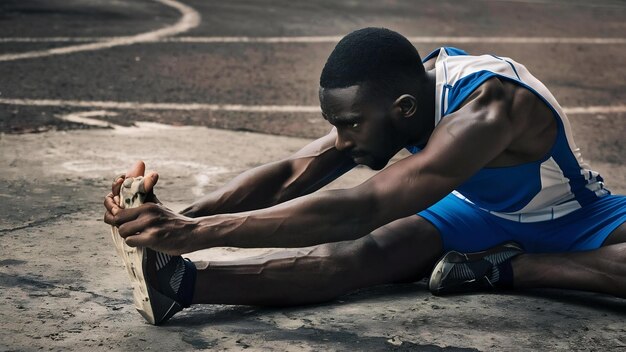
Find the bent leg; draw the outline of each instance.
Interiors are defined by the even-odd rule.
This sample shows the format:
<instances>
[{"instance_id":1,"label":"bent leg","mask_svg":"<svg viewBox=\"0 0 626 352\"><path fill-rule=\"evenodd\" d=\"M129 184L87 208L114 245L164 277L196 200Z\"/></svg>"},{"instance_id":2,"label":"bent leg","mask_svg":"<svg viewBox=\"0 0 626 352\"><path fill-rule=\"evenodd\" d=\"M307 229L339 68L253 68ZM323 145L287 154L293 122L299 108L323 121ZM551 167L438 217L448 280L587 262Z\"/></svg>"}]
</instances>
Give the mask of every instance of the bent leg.
<instances>
[{"instance_id":1,"label":"bent leg","mask_svg":"<svg viewBox=\"0 0 626 352\"><path fill-rule=\"evenodd\" d=\"M517 256L512 262L515 288L557 288L583 290L611 294L619 297L626 298L626 223L623 223L608 236L601 248L592 251L552 254L525 254Z\"/></svg>"},{"instance_id":2,"label":"bent leg","mask_svg":"<svg viewBox=\"0 0 626 352\"><path fill-rule=\"evenodd\" d=\"M194 294L194 303L221 304L278 305L296 305L327 301L356 289L382 284L421 278L429 272L442 250L441 239L436 228L421 217L415 215L388 224L357 240L331 243L305 248L289 249L267 256L244 260L224 262L210 262L205 268L199 267Z\"/></svg>"}]
</instances>

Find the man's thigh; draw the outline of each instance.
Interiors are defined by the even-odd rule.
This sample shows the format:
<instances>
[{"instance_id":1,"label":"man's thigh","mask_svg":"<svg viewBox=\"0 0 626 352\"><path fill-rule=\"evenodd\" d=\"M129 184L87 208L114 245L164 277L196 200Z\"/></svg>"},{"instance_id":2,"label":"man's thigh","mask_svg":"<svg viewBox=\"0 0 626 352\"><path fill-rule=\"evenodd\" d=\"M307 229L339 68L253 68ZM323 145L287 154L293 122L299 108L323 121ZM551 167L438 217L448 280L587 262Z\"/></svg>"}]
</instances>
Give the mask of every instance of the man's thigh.
<instances>
[{"instance_id":1,"label":"man's thigh","mask_svg":"<svg viewBox=\"0 0 626 352\"><path fill-rule=\"evenodd\" d=\"M462 252L473 252L483 250L506 241L514 241L522 245L525 251L533 253L554 253L592 250L611 243L626 242L626 236L623 224L626 219L626 196L606 196L571 213L554 220L535 222L518 222L500 218L467 203L451 194L420 214L433 223L440 231L445 251L454 250Z\"/></svg>"},{"instance_id":2,"label":"man's thigh","mask_svg":"<svg viewBox=\"0 0 626 352\"><path fill-rule=\"evenodd\" d=\"M604 246L621 243L626 243L626 222L624 222L618 227L610 233L610 234L603 243L602 246Z\"/></svg>"},{"instance_id":3,"label":"man's thigh","mask_svg":"<svg viewBox=\"0 0 626 352\"><path fill-rule=\"evenodd\" d=\"M494 216L480 209L457 197L451 193L432 206L418 214L433 224L437 229L441 235L444 252L453 250L465 253L481 251L505 242L513 240L512 234L506 231L495 221Z\"/></svg>"},{"instance_id":4,"label":"man's thigh","mask_svg":"<svg viewBox=\"0 0 626 352\"><path fill-rule=\"evenodd\" d=\"M619 229L626 220L626 196L607 195L573 212L554 220L534 223L526 223L503 226L514 234L514 240L526 241L525 250L529 252L539 252L544 253L557 252L573 252L594 250L611 243L624 242L624 229Z\"/></svg>"}]
</instances>

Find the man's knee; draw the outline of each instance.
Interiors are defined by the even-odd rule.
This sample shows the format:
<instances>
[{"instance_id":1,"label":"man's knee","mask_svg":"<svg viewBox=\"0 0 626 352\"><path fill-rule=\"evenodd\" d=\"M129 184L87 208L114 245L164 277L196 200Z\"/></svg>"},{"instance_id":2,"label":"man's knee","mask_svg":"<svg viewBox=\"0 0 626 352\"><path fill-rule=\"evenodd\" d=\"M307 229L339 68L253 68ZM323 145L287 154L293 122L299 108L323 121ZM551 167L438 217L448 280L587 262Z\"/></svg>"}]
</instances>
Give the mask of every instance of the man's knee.
<instances>
[{"instance_id":1,"label":"man's knee","mask_svg":"<svg viewBox=\"0 0 626 352\"><path fill-rule=\"evenodd\" d=\"M443 248L443 244L440 232L432 223L425 219L420 216L417 216L417 232L419 235L419 240L428 245L430 249L438 255L442 252Z\"/></svg>"},{"instance_id":2,"label":"man's knee","mask_svg":"<svg viewBox=\"0 0 626 352\"><path fill-rule=\"evenodd\" d=\"M317 257L316 261L324 275L318 279L325 281L323 286L330 289L329 295L348 291L366 286L378 284L419 280L429 273L435 261L440 257L442 249L441 239L438 230L428 221L418 216L414 216L409 218L401 219L378 229L372 233L357 240L325 244L315 247L311 255Z\"/></svg>"},{"instance_id":3,"label":"man's knee","mask_svg":"<svg viewBox=\"0 0 626 352\"><path fill-rule=\"evenodd\" d=\"M368 268L371 275L378 275L383 282L410 282L419 280L429 273L436 260L441 256L442 244L439 232L430 222L418 216L399 220L380 229L358 241L358 247L360 263L358 263L361 267Z\"/></svg>"},{"instance_id":4,"label":"man's knee","mask_svg":"<svg viewBox=\"0 0 626 352\"><path fill-rule=\"evenodd\" d=\"M422 259L428 259L435 260L442 254L443 246L441 236L437 228L431 223L425 219L417 215L406 219L403 219L393 223L386 229L389 235L385 234L379 237L382 243L392 257L400 259L418 256Z\"/></svg>"}]
</instances>

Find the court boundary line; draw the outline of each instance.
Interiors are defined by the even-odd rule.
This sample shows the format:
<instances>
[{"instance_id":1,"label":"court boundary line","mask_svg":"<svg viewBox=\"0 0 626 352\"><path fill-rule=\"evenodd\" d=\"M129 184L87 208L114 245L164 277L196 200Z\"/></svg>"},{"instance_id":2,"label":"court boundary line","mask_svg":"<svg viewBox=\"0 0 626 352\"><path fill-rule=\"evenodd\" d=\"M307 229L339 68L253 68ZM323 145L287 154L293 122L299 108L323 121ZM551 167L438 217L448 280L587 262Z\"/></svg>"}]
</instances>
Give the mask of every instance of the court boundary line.
<instances>
[{"instance_id":1,"label":"court boundary line","mask_svg":"<svg viewBox=\"0 0 626 352\"><path fill-rule=\"evenodd\" d=\"M39 50L22 53L12 53L0 55L0 62L52 56L69 54L79 52L101 50L119 46L125 46L160 39L164 37L180 34L198 26L201 18L199 13L191 7L179 2L175 0L154 0L166 6L173 7L183 15L175 24L166 26L159 29L130 36L118 37L113 37L92 43L68 46L43 50Z\"/></svg>"},{"instance_id":2,"label":"court boundary line","mask_svg":"<svg viewBox=\"0 0 626 352\"><path fill-rule=\"evenodd\" d=\"M595 4L586 2L584 3L558 3L551 2L544 0L485 0L483 1L500 2L504 2L517 3L537 5L553 5L560 6L565 5L574 7L577 6L581 7L600 8L615 8L622 9L626 8L625 6L616 4Z\"/></svg>"},{"instance_id":3,"label":"court boundary line","mask_svg":"<svg viewBox=\"0 0 626 352\"><path fill-rule=\"evenodd\" d=\"M123 110L163 110L186 111L208 111L274 113L321 113L320 106L292 105L259 105L225 104L185 103L153 103L131 102L101 101L65 100L47 99L18 99L0 98L0 105L7 105L53 107L89 108ZM614 105L612 106L594 106L572 107L563 107L563 111L567 114L599 114L626 113L626 105Z\"/></svg>"},{"instance_id":4,"label":"court boundary line","mask_svg":"<svg viewBox=\"0 0 626 352\"><path fill-rule=\"evenodd\" d=\"M117 44L112 46L139 44L164 43L224 44L235 43L276 44L309 43L337 43L343 36L338 35L331 36L308 36L274 37L228 36L188 36L182 37L160 36L146 37L142 39L126 43L130 39L138 36L124 37L14 37L0 38L0 43L91 43L90 45L104 44L111 42L117 43L124 42L124 44ZM437 43L466 44L470 43L481 44L571 44L612 45L626 44L626 38L622 37L492 37L470 36L409 36L406 38L413 43ZM23 55L28 53L22 54L10 54L0 55L0 62L2 57L8 55ZM63 48L57 48L40 52L47 52ZM86 49L90 51L99 49Z\"/></svg>"}]
</instances>

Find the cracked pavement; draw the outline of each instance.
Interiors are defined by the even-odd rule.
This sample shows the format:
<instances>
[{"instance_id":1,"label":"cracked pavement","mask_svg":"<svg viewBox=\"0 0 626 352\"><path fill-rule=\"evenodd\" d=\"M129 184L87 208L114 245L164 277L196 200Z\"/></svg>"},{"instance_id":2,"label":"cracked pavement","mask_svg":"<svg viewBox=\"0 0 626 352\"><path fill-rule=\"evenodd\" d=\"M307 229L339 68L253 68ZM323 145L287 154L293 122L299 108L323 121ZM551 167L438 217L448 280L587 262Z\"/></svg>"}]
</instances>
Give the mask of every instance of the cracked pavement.
<instances>
[{"instance_id":1,"label":"cracked pavement","mask_svg":"<svg viewBox=\"0 0 626 352\"><path fill-rule=\"evenodd\" d=\"M425 282L372 288L347 295L327 304L283 309L237 306L209 305L195 306L178 314L164 327L149 326L135 310L126 274L111 242L109 226L102 222L102 201L112 178L134 160L142 158L161 175L157 189L158 197L173 209L180 209L203 193L213 189L244 169L285 156L307 143L306 139L208 129L201 127L168 127L149 124L131 129L102 129L22 135L0 135L0 196L7 200L1 202L0 263L0 322L0 350L151 350L156 349L189 350L193 349L286 351L317 350L421 350L430 351L511 350L525 349L538 350L607 350L626 345L623 320L626 315L626 301L603 295L550 290L531 291L521 294L483 294L435 298L427 291ZM189 255L195 259L222 260L255 256L276 250L216 248ZM361 182L373 174L367 169L357 169L331 187L347 187Z\"/></svg>"}]
</instances>

